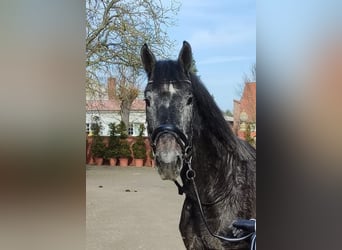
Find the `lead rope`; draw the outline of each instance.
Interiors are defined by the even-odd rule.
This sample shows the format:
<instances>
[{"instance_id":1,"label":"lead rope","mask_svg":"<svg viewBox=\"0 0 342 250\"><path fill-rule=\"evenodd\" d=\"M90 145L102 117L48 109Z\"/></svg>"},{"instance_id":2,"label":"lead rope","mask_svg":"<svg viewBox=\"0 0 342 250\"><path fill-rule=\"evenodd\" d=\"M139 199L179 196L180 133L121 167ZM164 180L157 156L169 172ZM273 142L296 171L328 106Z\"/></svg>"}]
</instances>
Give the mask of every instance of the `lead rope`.
<instances>
[{"instance_id":1,"label":"lead rope","mask_svg":"<svg viewBox=\"0 0 342 250\"><path fill-rule=\"evenodd\" d=\"M251 250L256 250L256 234L252 232L244 236L237 238L232 238L226 237L219 235L213 233L209 227L205 218L201 202L198 191L197 186L195 182L195 176L196 176L195 172L191 167L191 158L188 164L188 168L189 168L186 173L186 178L192 182L196 197L202 219L208 231L212 236L224 241L233 242L238 242L246 239L250 237L252 237L251 244Z\"/></svg>"}]
</instances>

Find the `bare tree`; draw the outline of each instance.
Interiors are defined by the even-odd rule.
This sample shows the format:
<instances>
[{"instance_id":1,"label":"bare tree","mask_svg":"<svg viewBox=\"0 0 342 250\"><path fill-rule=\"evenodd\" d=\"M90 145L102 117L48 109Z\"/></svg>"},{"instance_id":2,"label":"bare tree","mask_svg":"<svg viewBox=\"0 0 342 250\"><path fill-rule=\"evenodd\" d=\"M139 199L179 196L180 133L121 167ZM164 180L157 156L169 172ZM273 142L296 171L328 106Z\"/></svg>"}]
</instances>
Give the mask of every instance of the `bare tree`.
<instances>
[{"instance_id":1,"label":"bare tree","mask_svg":"<svg viewBox=\"0 0 342 250\"><path fill-rule=\"evenodd\" d=\"M236 93L238 96L242 96L244 88L246 83L251 82L256 82L256 63L253 63L250 68L250 71L248 73L244 73L242 78L243 80L243 81L237 84L236 89Z\"/></svg>"},{"instance_id":2,"label":"bare tree","mask_svg":"<svg viewBox=\"0 0 342 250\"><path fill-rule=\"evenodd\" d=\"M132 68L135 71L141 68L140 57L140 48L146 42L151 47L157 47L153 50L160 56L165 56L173 44L170 40L166 32L166 28L174 23L174 19L171 17L179 11L179 4L174 1L170 1L168 6L165 1L151 0L86 0L86 85L87 95L96 94L98 91L101 77L112 75L118 65Z\"/></svg>"},{"instance_id":3,"label":"bare tree","mask_svg":"<svg viewBox=\"0 0 342 250\"><path fill-rule=\"evenodd\" d=\"M256 82L256 63L255 63L251 66L250 73L250 82Z\"/></svg>"},{"instance_id":4,"label":"bare tree","mask_svg":"<svg viewBox=\"0 0 342 250\"><path fill-rule=\"evenodd\" d=\"M134 70L133 68L129 68L121 65L122 66L118 66L118 74L119 74L117 91L116 92L117 99L121 101L120 108L121 122L122 120L128 129L129 126L129 116L131 107L133 102L137 97L139 93L140 89L139 82L139 76L141 76L138 71Z\"/></svg>"}]
</instances>

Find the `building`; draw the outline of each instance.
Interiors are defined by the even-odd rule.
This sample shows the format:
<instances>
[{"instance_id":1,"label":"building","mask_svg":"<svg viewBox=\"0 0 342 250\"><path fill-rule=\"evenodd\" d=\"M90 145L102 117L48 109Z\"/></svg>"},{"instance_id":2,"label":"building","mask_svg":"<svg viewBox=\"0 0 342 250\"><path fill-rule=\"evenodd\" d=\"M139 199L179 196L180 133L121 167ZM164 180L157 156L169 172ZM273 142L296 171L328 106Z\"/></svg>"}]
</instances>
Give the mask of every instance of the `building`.
<instances>
[{"instance_id":1,"label":"building","mask_svg":"<svg viewBox=\"0 0 342 250\"><path fill-rule=\"evenodd\" d=\"M91 125L94 121L94 117L99 117L102 128L100 135L107 136L109 135L109 124L114 123L119 124L121 120L120 111L120 101L116 99L116 78L108 78L107 86L100 86L98 90L96 95L87 95L86 100L86 131L88 134L91 130ZM139 128L141 124L144 124L146 129L146 122L145 103L143 99L139 97L133 101L130 113L130 122L128 130L128 134L133 136L137 136L139 132ZM147 135L145 128L144 135Z\"/></svg>"},{"instance_id":2,"label":"building","mask_svg":"<svg viewBox=\"0 0 342 250\"><path fill-rule=\"evenodd\" d=\"M256 82L246 82L244 88L243 93L240 100L234 100L234 111L233 113L234 117L233 130L236 135L244 140L246 138L247 126L251 127L250 128L250 136L256 140Z\"/></svg>"},{"instance_id":3,"label":"building","mask_svg":"<svg viewBox=\"0 0 342 250\"><path fill-rule=\"evenodd\" d=\"M234 120L235 119L231 116L224 114L224 116L223 114L224 118L229 126L232 128L233 128Z\"/></svg>"},{"instance_id":4,"label":"building","mask_svg":"<svg viewBox=\"0 0 342 250\"><path fill-rule=\"evenodd\" d=\"M103 128L100 133L100 135L105 136L109 136L109 124L112 123L119 124L121 120L120 111L120 101L116 99L116 78L108 78L107 86L103 85L98 87L96 94L88 94L86 98L86 131L88 134L91 130L91 124L94 123L94 118L99 117L101 124ZM139 132L139 128L141 124L144 124L147 128L146 119L145 102L142 96L140 96L133 101L130 113L130 122L128 130L128 134L133 136L137 136ZM228 124L232 127L234 127L234 121L233 117L227 115L223 115ZM146 128L144 134L147 135Z\"/></svg>"}]
</instances>

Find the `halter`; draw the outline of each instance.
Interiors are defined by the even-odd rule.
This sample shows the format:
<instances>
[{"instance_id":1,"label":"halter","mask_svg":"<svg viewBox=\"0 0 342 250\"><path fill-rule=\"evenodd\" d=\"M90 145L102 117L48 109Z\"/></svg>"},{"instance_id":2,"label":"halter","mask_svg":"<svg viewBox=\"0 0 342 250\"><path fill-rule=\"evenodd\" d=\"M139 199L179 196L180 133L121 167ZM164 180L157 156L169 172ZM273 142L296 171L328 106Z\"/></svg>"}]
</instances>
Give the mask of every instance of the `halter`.
<instances>
[{"instance_id":1,"label":"halter","mask_svg":"<svg viewBox=\"0 0 342 250\"><path fill-rule=\"evenodd\" d=\"M203 210L202 205L213 205L223 200L223 198L217 200L212 203L204 204L201 202L198 191L197 186L195 181L196 173L191 167L192 155L192 143L188 139L184 133L178 129L175 125L171 124L164 124L159 126L152 132L151 137L151 145L154 153L156 149L156 144L160 136L167 133L172 134L182 149L183 161L184 159L183 168L186 170L185 174L185 178L192 183L193 188L195 193L196 200L200 211L201 217L209 233L214 237L224 241L233 242L239 242L251 237L251 250L256 248L256 222L254 219L248 220L237 220L233 225L237 228L246 229L246 224L248 224L249 233L241 237L235 238L231 238L218 235L212 232L207 223ZM181 196L184 192L185 183L182 187L175 179L174 181L178 188L178 192ZM242 227L241 224L242 222L244 222Z\"/></svg>"},{"instance_id":2,"label":"halter","mask_svg":"<svg viewBox=\"0 0 342 250\"><path fill-rule=\"evenodd\" d=\"M151 146L155 153L156 148L156 144L160 136L164 134L172 134L175 138L178 144L181 146L183 158L187 159L191 156L192 146L184 133L178 129L175 125L171 124L163 124L154 129L151 135Z\"/></svg>"}]
</instances>

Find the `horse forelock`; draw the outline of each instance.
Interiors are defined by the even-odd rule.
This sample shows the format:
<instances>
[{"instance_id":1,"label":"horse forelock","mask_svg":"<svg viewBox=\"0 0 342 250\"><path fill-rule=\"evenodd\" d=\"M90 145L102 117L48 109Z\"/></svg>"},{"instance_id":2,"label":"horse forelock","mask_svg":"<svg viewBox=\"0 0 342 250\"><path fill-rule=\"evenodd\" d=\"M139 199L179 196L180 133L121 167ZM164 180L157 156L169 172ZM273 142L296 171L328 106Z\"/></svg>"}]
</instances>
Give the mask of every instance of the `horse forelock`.
<instances>
[{"instance_id":1,"label":"horse forelock","mask_svg":"<svg viewBox=\"0 0 342 250\"><path fill-rule=\"evenodd\" d=\"M181 66L177 61L171 60L162 60L156 62L155 67L153 73L151 77L154 83L158 84L159 83L167 83L170 81L180 81L186 79L187 79L186 76L183 71Z\"/></svg>"}]
</instances>

